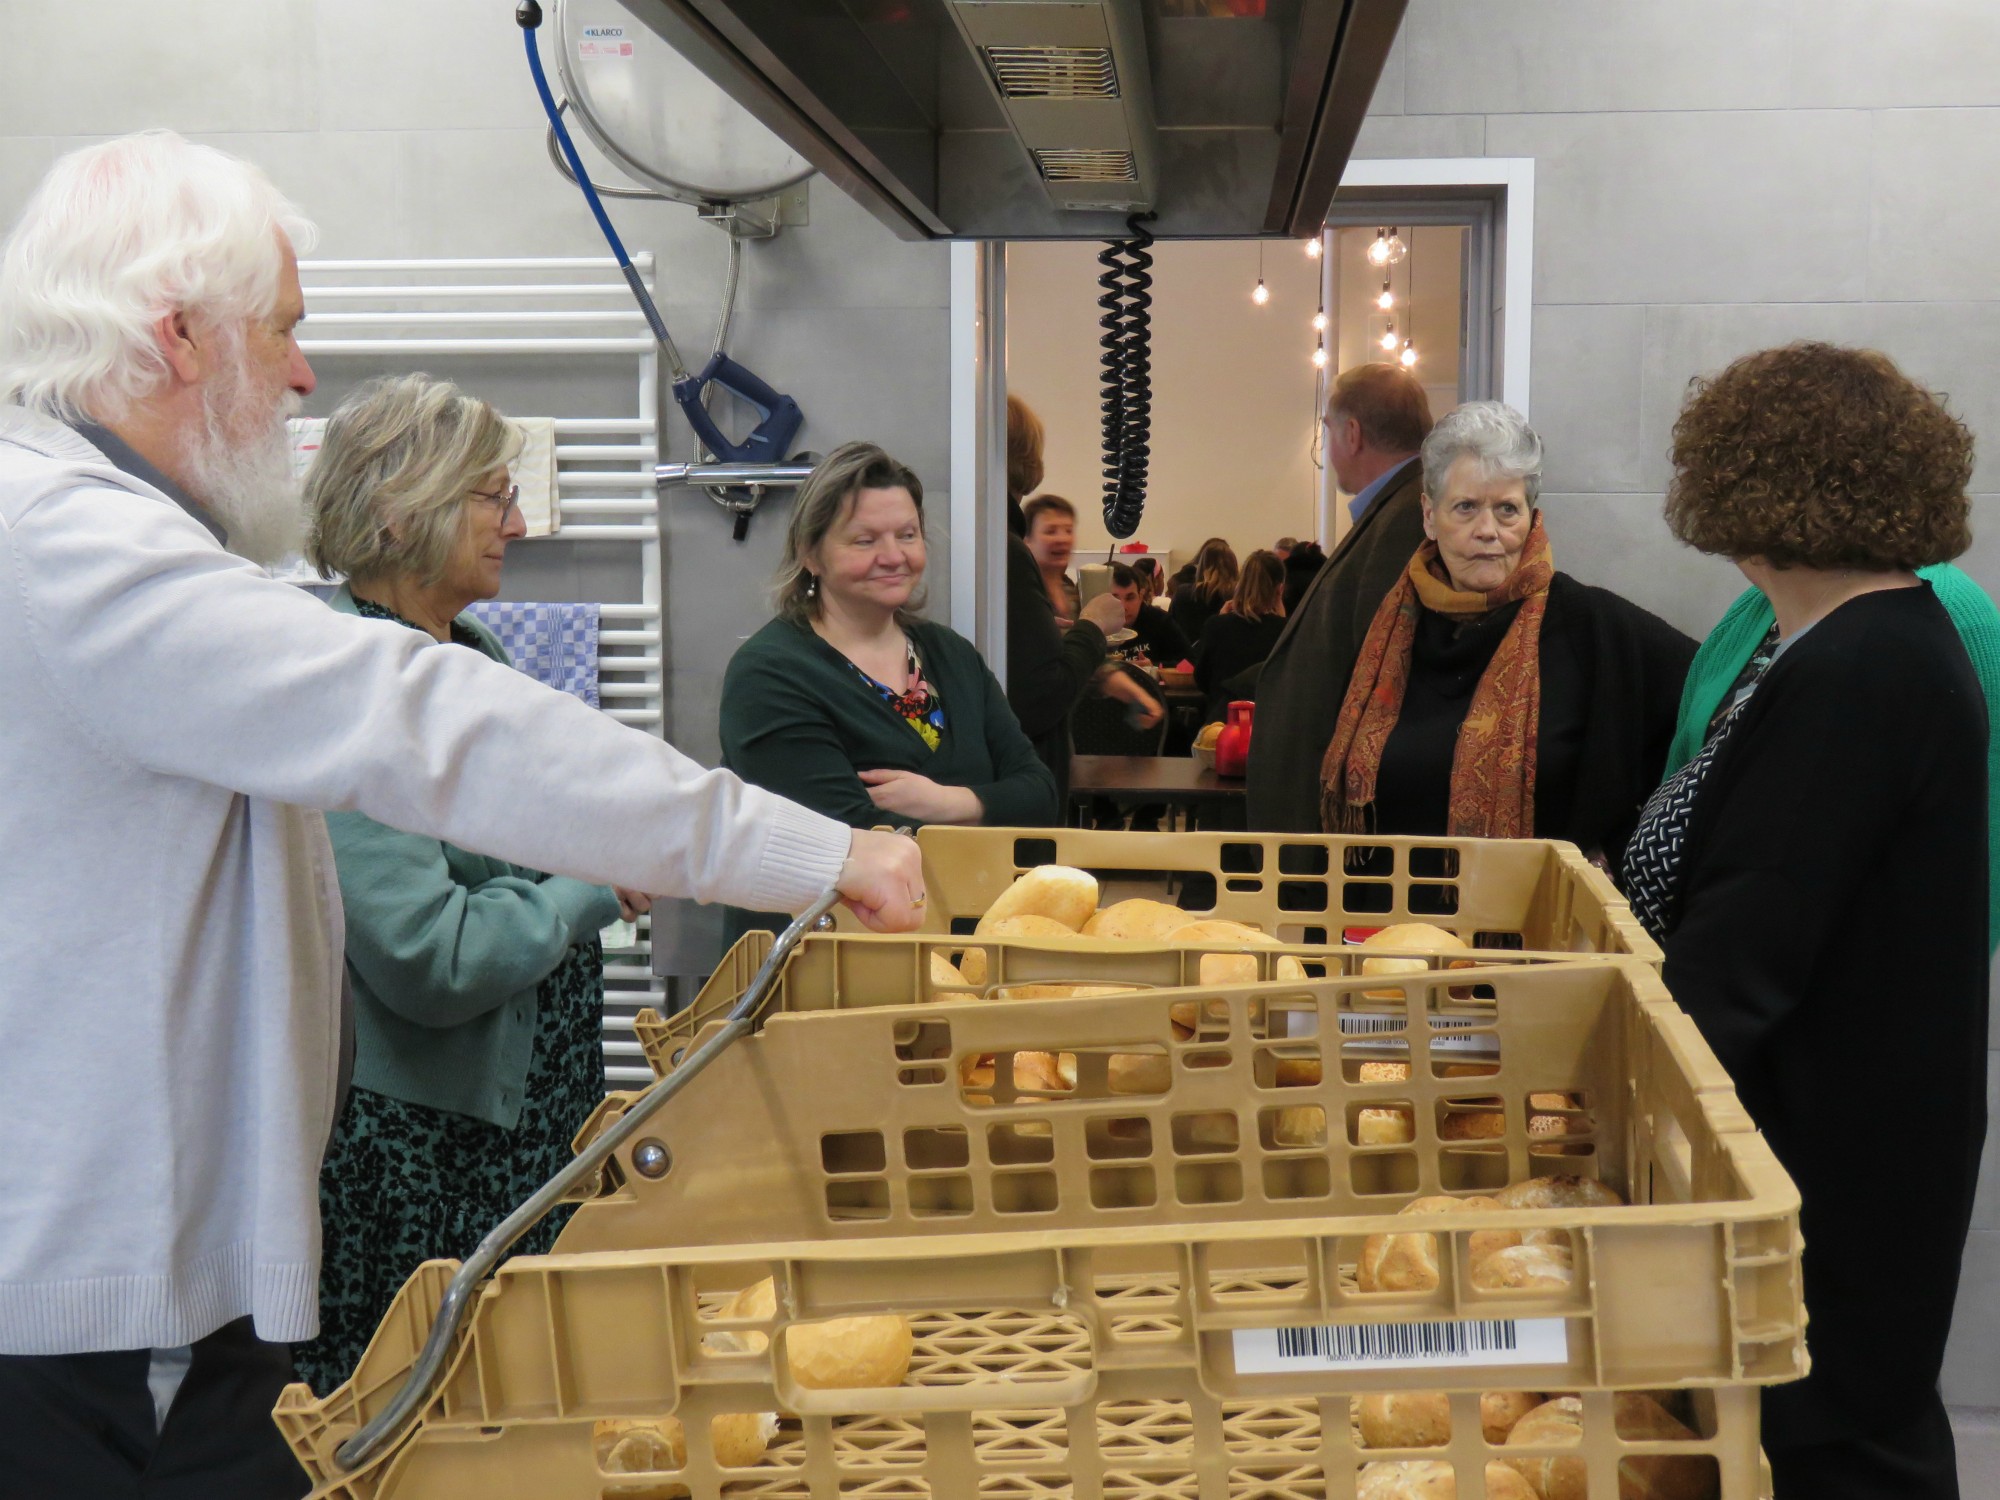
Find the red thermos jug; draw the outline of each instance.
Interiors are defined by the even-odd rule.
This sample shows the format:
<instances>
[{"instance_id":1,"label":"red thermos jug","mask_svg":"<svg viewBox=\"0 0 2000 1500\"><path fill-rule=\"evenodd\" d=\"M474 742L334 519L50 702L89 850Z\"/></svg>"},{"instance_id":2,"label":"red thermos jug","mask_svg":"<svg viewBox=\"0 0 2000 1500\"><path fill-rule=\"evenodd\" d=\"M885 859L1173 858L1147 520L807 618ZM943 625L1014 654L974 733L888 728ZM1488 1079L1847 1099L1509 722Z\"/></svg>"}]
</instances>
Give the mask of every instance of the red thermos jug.
<instances>
[{"instance_id":1,"label":"red thermos jug","mask_svg":"<svg viewBox=\"0 0 2000 1500\"><path fill-rule=\"evenodd\" d=\"M1229 703L1227 721L1216 743L1215 771L1219 776L1240 778L1245 777L1253 727L1254 701L1240 700Z\"/></svg>"}]
</instances>

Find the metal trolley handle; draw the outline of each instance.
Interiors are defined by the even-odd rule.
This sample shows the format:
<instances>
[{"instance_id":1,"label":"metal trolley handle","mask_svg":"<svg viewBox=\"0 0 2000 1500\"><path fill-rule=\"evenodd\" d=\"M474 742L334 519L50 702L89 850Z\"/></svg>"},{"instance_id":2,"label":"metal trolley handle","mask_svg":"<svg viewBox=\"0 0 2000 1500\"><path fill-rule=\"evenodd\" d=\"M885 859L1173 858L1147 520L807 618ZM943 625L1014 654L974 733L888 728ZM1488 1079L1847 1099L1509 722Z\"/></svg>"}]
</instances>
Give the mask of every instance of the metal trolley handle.
<instances>
[{"instance_id":1,"label":"metal trolley handle","mask_svg":"<svg viewBox=\"0 0 2000 1500\"><path fill-rule=\"evenodd\" d=\"M425 1342L404 1383L389 1404L335 1451L335 1464L350 1472L368 1463L392 1444L431 1396L479 1286L515 1242L578 1184L593 1178L605 1161L724 1050L751 1030L775 986L776 977L803 936L823 925L840 894L830 886L785 929L719 1032L694 1051L681 1066L640 1095L624 1114L483 1239L449 1283Z\"/></svg>"}]
</instances>

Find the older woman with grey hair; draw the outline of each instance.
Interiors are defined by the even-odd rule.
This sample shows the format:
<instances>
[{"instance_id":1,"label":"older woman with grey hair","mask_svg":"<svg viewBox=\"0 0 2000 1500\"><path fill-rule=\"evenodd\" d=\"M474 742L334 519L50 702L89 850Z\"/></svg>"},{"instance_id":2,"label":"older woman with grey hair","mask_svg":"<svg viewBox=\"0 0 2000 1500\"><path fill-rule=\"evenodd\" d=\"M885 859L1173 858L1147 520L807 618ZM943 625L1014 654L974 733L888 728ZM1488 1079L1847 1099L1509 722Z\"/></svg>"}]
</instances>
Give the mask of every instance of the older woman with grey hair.
<instances>
[{"instance_id":1,"label":"older woman with grey hair","mask_svg":"<svg viewBox=\"0 0 2000 1500\"><path fill-rule=\"evenodd\" d=\"M1321 770L1322 822L1326 830L1463 837L1556 837L1615 864L1663 762L1695 643L1623 598L1557 573L1539 511L1542 442L1518 412L1498 402L1473 402L1439 420L1422 447L1424 541L1376 613L1362 645Z\"/></svg>"},{"instance_id":2,"label":"older woman with grey hair","mask_svg":"<svg viewBox=\"0 0 2000 1500\"><path fill-rule=\"evenodd\" d=\"M645 896L553 876L392 828L353 811L327 815L346 918L346 965L356 1025L353 1086L322 1168L321 1335L293 1349L297 1372L323 1393L349 1375L402 1282L424 1259L465 1257L490 1228L570 1160L572 1136L603 1095L601 928L646 908ZM508 467L522 440L498 411L444 381L411 374L365 384L334 412L308 483L309 559L326 578L345 576L332 607L507 662L502 646L465 608L498 592L507 545L525 533ZM545 1252L565 1215L551 1215L516 1250Z\"/></svg>"}]
</instances>

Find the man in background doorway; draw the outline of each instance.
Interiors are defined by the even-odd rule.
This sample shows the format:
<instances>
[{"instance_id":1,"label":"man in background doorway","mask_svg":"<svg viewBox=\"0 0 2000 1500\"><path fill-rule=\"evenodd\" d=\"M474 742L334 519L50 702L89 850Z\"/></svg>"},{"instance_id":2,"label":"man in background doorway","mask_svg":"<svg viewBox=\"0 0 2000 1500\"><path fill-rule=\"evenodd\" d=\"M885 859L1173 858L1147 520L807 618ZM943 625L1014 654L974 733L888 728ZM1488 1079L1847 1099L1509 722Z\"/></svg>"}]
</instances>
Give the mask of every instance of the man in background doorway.
<instances>
[{"instance_id":1,"label":"man in background doorway","mask_svg":"<svg viewBox=\"0 0 2000 1500\"><path fill-rule=\"evenodd\" d=\"M1041 494L1026 502L1022 508L1027 527L1024 543L1033 556L1059 625L1066 629L1080 618L1081 604L1079 587L1068 573L1074 549L1076 512L1072 503L1057 494Z\"/></svg>"},{"instance_id":2,"label":"man in background doorway","mask_svg":"<svg viewBox=\"0 0 2000 1500\"><path fill-rule=\"evenodd\" d=\"M1398 365L1370 362L1345 371L1336 379L1328 402L1325 452L1340 489L1349 495L1350 526L1307 589L1257 679L1255 724L1248 770L1246 820L1251 831L1320 832L1319 772L1359 649L1378 607L1423 539L1418 453L1433 421L1421 382Z\"/></svg>"}]
</instances>

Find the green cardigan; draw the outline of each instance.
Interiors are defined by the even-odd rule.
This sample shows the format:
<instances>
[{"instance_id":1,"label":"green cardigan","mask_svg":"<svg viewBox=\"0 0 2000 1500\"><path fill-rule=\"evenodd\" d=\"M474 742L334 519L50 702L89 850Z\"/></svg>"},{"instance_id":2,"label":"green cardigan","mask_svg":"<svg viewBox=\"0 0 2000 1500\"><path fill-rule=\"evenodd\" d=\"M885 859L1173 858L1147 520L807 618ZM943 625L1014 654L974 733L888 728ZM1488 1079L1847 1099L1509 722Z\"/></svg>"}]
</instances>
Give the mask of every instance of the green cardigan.
<instances>
[{"instance_id":1,"label":"green cardigan","mask_svg":"<svg viewBox=\"0 0 2000 1500\"><path fill-rule=\"evenodd\" d=\"M345 958L356 1012L355 1086L411 1103L470 1116L509 1129L518 1123L538 1017L538 988L574 945L591 940L621 914L612 890L535 871L387 827L353 811L327 815L346 920ZM505 664L509 658L492 633L468 615L455 622L475 636L486 654ZM337 611L358 613L345 585L330 602Z\"/></svg>"},{"instance_id":2,"label":"green cardigan","mask_svg":"<svg viewBox=\"0 0 2000 1500\"><path fill-rule=\"evenodd\" d=\"M841 655L809 628L781 618L768 622L735 652L724 677L720 714L722 764L744 779L855 827L922 823L875 807L857 773L861 769L893 768L916 771L942 784L966 787L977 793L984 810L982 822L992 826L1046 826L1058 821L1055 779L1023 732L1001 688L972 644L942 625L920 621L909 627L929 682L941 698L946 722L939 748L934 752ZM750 926L772 925L771 913L749 919L734 911L724 925L730 942Z\"/></svg>"},{"instance_id":3,"label":"green cardigan","mask_svg":"<svg viewBox=\"0 0 2000 1500\"><path fill-rule=\"evenodd\" d=\"M1948 612L1966 648L1985 696L1989 729L1988 760L1989 946L2000 952L2000 610L1971 576L1948 563L1918 570ZM1733 603L1699 649L1684 685L1676 732L1663 774L1669 777L1700 751L1710 718L1774 621L1774 612L1762 592L1752 587Z\"/></svg>"}]
</instances>

